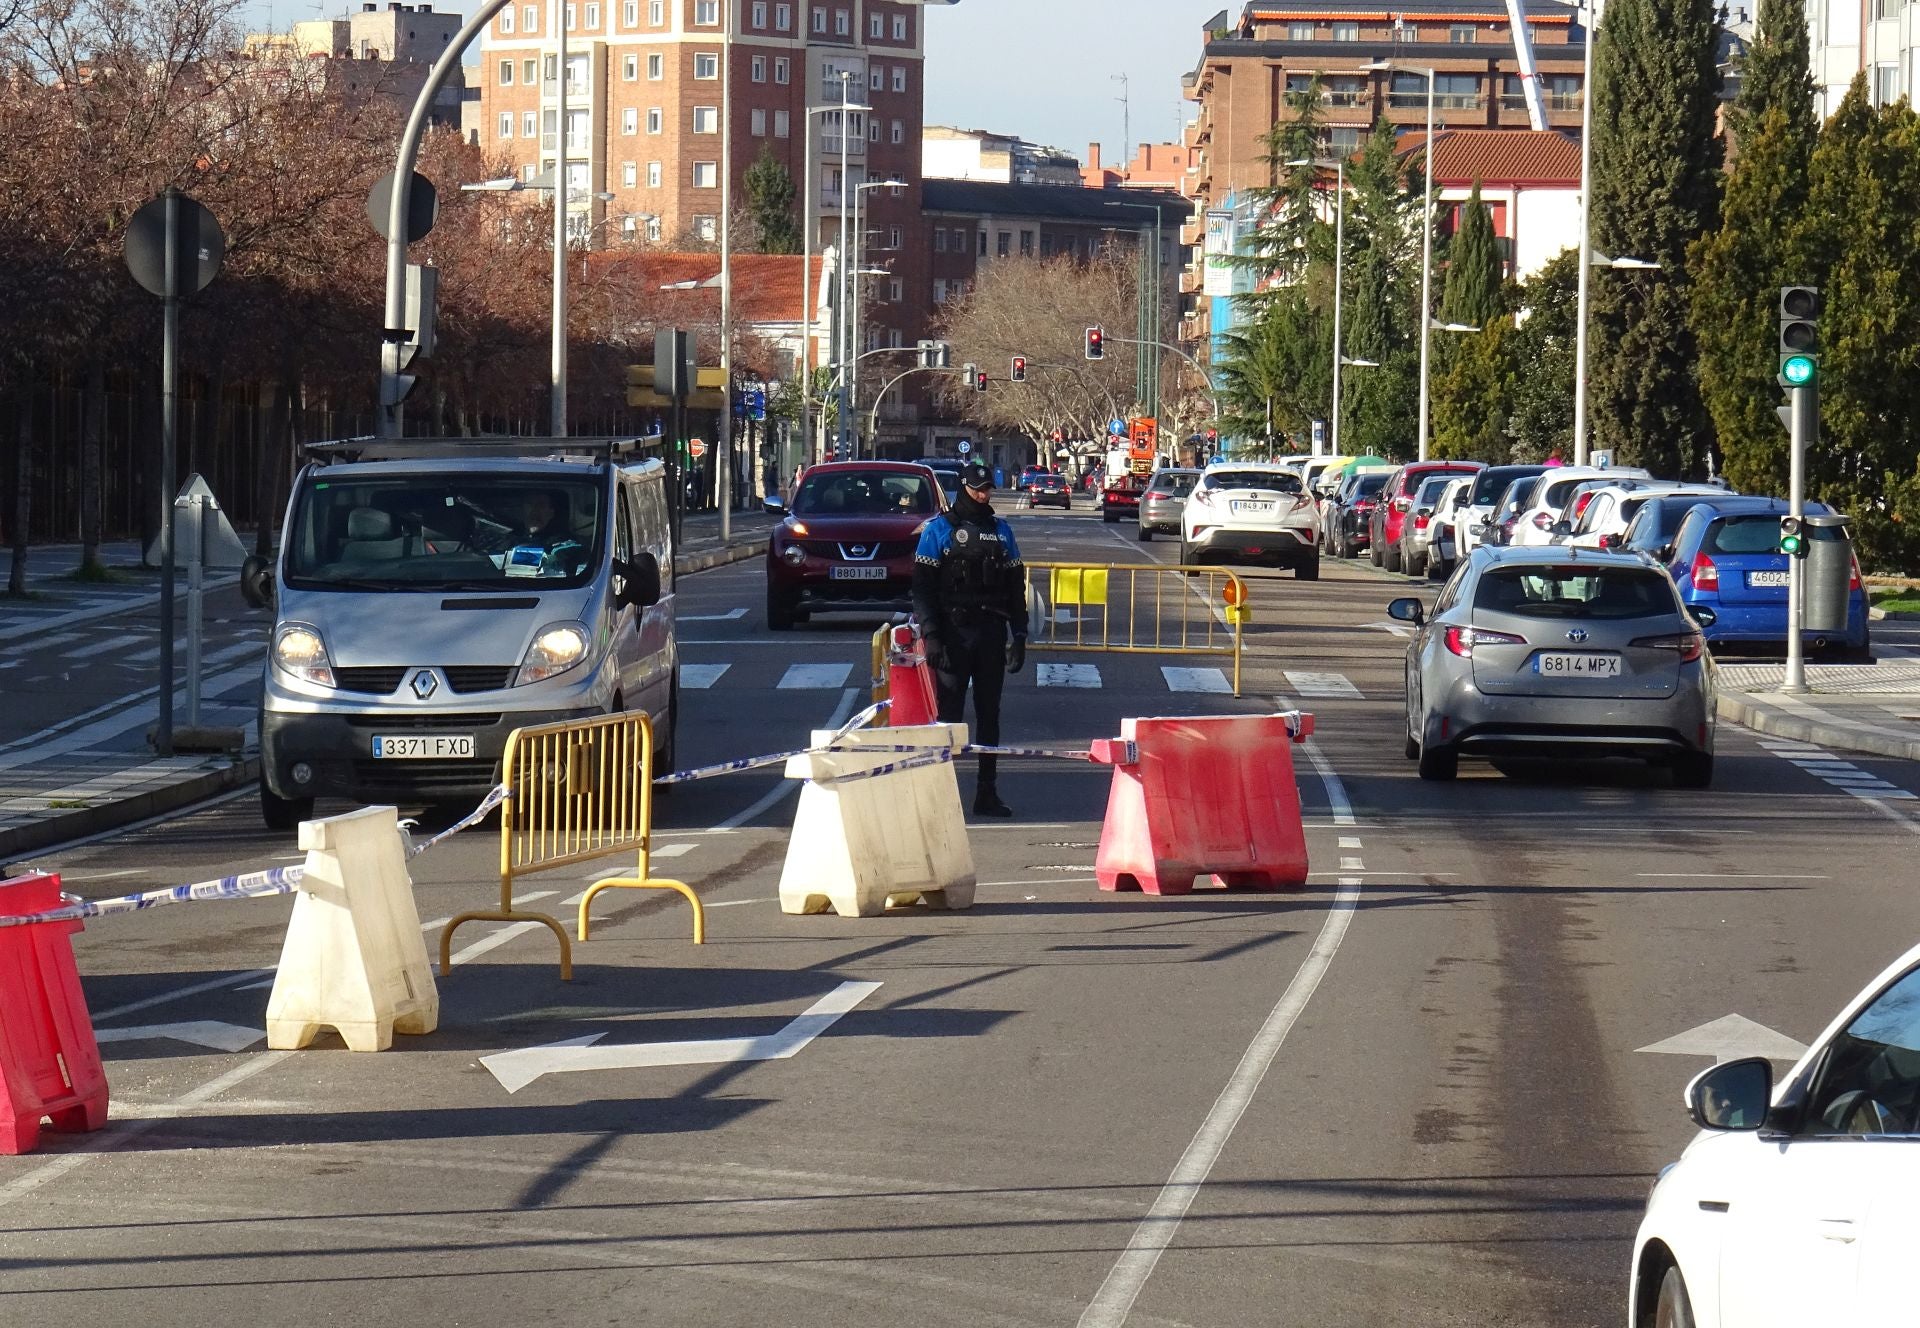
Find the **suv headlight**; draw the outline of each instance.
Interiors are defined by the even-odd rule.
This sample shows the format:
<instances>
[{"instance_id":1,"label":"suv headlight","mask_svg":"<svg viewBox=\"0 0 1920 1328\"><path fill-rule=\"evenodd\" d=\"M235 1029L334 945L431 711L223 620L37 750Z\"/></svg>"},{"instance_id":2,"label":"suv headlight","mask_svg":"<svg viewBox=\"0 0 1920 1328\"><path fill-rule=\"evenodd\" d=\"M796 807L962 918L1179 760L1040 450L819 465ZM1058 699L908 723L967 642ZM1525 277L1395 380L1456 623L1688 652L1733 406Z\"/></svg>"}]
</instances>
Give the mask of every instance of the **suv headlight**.
<instances>
[{"instance_id":1,"label":"suv headlight","mask_svg":"<svg viewBox=\"0 0 1920 1328\"><path fill-rule=\"evenodd\" d=\"M317 628L297 621L281 625L275 635L271 652L274 665L284 673L297 680L328 688L336 687L334 674L324 641Z\"/></svg>"},{"instance_id":2,"label":"suv headlight","mask_svg":"<svg viewBox=\"0 0 1920 1328\"><path fill-rule=\"evenodd\" d=\"M579 665L587 656L589 640L586 630L576 623L554 623L541 628L536 634L518 670L515 685L524 685L554 677Z\"/></svg>"}]
</instances>

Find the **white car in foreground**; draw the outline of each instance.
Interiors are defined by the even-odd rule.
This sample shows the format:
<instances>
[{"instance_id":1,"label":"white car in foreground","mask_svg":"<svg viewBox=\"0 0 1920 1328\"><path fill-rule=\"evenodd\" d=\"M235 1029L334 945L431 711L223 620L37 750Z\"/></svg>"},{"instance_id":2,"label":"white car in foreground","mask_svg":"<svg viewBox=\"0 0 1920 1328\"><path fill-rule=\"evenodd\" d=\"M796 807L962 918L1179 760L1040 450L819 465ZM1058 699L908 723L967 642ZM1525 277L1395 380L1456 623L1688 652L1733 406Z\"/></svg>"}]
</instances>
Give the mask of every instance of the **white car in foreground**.
<instances>
[{"instance_id":1,"label":"white car in foreground","mask_svg":"<svg viewBox=\"0 0 1920 1328\"><path fill-rule=\"evenodd\" d=\"M1318 579L1320 516L1297 471L1267 465L1224 463L1204 469L1182 512L1182 565L1216 561L1262 562L1292 569L1298 579Z\"/></svg>"},{"instance_id":2,"label":"white car in foreground","mask_svg":"<svg viewBox=\"0 0 1920 1328\"><path fill-rule=\"evenodd\" d=\"M1704 1130L1655 1184L1634 1245L1629 1305L1629 1328L1762 1328L1910 1324L1920 1320L1914 1273L1920 1242L1920 946L1876 977L1776 1085L1770 1061L1757 1058L1722 1062L1695 1078L1684 1094L1690 1116Z\"/></svg>"}]
</instances>

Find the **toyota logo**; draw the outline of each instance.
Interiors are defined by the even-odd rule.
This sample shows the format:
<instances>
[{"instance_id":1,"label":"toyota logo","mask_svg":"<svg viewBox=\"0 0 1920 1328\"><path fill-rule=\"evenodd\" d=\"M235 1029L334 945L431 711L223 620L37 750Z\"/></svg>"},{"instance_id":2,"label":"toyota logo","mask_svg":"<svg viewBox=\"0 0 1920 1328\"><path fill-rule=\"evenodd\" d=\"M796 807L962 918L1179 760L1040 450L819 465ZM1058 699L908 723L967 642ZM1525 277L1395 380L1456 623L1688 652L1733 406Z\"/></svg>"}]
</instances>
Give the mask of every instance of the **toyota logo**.
<instances>
[{"instance_id":1,"label":"toyota logo","mask_svg":"<svg viewBox=\"0 0 1920 1328\"><path fill-rule=\"evenodd\" d=\"M411 679L410 688L419 700L425 701L437 691L438 680L430 669L420 669Z\"/></svg>"},{"instance_id":2,"label":"toyota logo","mask_svg":"<svg viewBox=\"0 0 1920 1328\"><path fill-rule=\"evenodd\" d=\"M1566 638L1569 642L1577 644L1587 642L1588 636L1586 629L1574 628L1566 632Z\"/></svg>"}]
</instances>

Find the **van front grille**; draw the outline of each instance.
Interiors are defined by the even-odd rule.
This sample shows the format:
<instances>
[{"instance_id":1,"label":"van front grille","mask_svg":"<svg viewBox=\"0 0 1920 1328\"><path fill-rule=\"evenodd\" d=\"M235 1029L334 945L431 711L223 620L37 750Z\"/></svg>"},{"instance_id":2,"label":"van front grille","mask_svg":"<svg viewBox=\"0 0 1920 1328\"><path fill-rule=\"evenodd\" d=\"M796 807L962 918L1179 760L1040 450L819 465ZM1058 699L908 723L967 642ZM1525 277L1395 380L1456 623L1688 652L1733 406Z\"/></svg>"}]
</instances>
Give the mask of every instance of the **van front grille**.
<instances>
[{"instance_id":1,"label":"van front grille","mask_svg":"<svg viewBox=\"0 0 1920 1328\"><path fill-rule=\"evenodd\" d=\"M453 692L462 694L498 690L509 686L516 671L514 665L502 666L442 666L443 671Z\"/></svg>"},{"instance_id":2,"label":"van front grille","mask_svg":"<svg viewBox=\"0 0 1920 1328\"><path fill-rule=\"evenodd\" d=\"M376 695L390 695L398 688L406 671L405 667L381 667L341 667L334 670L336 685L339 690Z\"/></svg>"}]
</instances>

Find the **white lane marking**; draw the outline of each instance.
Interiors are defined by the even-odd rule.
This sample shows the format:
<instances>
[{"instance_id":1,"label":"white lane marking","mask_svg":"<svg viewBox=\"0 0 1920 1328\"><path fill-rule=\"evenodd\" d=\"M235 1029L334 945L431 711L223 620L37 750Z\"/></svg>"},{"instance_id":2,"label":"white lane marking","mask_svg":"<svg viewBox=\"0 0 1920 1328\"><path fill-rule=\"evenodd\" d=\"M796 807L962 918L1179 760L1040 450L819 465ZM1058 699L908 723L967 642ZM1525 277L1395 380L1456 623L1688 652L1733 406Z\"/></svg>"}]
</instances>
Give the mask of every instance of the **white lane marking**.
<instances>
[{"instance_id":1,"label":"white lane marking","mask_svg":"<svg viewBox=\"0 0 1920 1328\"><path fill-rule=\"evenodd\" d=\"M1296 692L1302 697L1316 698L1363 699L1360 691L1345 675L1333 672L1286 671L1285 675Z\"/></svg>"},{"instance_id":2,"label":"white lane marking","mask_svg":"<svg viewBox=\"0 0 1920 1328\"><path fill-rule=\"evenodd\" d=\"M1895 800L1916 800L1916 795L1909 791L1894 789L1890 791L1884 790L1850 789L1854 796L1866 800L1881 798Z\"/></svg>"},{"instance_id":3,"label":"white lane marking","mask_svg":"<svg viewBox=\"0 0 1920 1328\"><path fill-rule=\"evenodd\" d=\"M828 690L844 686L851 671L851 664L796 664L789 667L776 687L782 690Z\"/></svg>"},{"instance_id":4,"label":"white lane marking","mask_svg":"<svg viewBox=\"0 0 1920 1328\"><path fill-rule=\"evenodd\" d=\"M680 681L683 689L704 690L712 687L730 668L731 664L681 664L680 669Z\"/></svg>"},{"instance_id":5,"label":"white lane marking","mask_svg":"<svg viewBox=\"0 0 1920 1328\"><path fill-rule=\"evenodd\" d=\"M1088 664L1039 663L1036 667L1036 685L1043 687L1059 687L1079 689L1098 689L1103 685L1097 665Z\"/></svg>"},{"instance_id":6,"label":"white lane marking","mask_svg":"<svg viewBox=\"0 0 1920 1328\"><path fill-rule=\"evenodd\" d=\"M0 747L0 770L12 769L81 750L152 721L152 712L144 703L157 697L158 687L148 687ZM203 697L216 697L240 685L258 683L260 674L259 666L249 666L213 675L204 681ZM176 701L184 707L184 689L176 690Z\"/></svg>"},{"instance_id":7,"label":"white lane marking","mask_svg":"<svg viewBox=\"0 0 1920 1328\"><path fill-rule=\"evenodd\" d=\"M138 634L123 634L64 652L63 658L69 660L79 660L117 651L139 644L144 638Z\"/></svg>"},{"instance_id":8,"label":"white lane marking","mask_svg":"<svg viewBox=\"0 0 1920 1328\"><path fill-rule=\"evenodd\" d=\"M138 1000L95 1013L93 1017L95 1024L205 992L252 982L262 978L271 979L276 971L271 968L229 974L158 995Z\"/></svg>"},{"instance_id":9,"label":"white lane marking","mask_svg":"<svg viewBox=\"0 0 1920 1328\"><path fill-rule=\"evenodd\" d=\"M775 787L749 807L709 829L706 833L711 833L736 829L752 821L781 801L797 792L802 781L782 778ZM861 695L860 689L848 688L843 691L840 704L822 727L837 728L853 715L856 698Z\"/></svg>"},{"instance_id":10,"label":"white lane marking","mask_svg":"<svg viewBox=\"0 0 1920 1328\"><path fill-rule=\"evenodd\" d=\"M1342 849L1357 849L1362 847L1361 839L1354 837L1340 837L1338 840L1338 847Z\"/></svg>"},{"instance_id":11,"label":"white lane marking","mask_svg":"<svg viewBox=\"0 0 1920 1328\"><path fill-rule=\"evenodd\" d=\"M1357 905L1359 880L1342 877L1337 897L1308 956L1262 1025L1146 1215L1078 1321L1080 1328L1117 1328L1126 1322L1135 1300L1174 1237L1280 1049L1336 955ZM1322 781L1336 820L1352 826L1351 804L1336 772L1311 740L1303 746Z\"/></svg>"},{"instance_id":12,"label":"white lane marking","mask_svg":"<svg viewBox=\"0 0 1920 1328\"><path fill-rule=\"evenodd\" d=\"M1711 872L1669 873L1643 873L1636 873L1637 877L1645 879L1756 879L1779 880L1829 880L1831 876L1820 874L1755 873L1735 872L1715 873Z\"/></svg>"},{"instance_id":13,"label":"white lane marking","mask_svg":"<svg viewBox=\"0 0 1920 1328\"><path fill-rule=\"evenodd\" d=\"M756 899L708 902L703 904L708 909L716 908L760 904L771 904L780 902L777 898L768 898L766 899Z\"/></svg>"},{"instance_id":14,"label":"white lane marking","mask_svg":"<svg viewBox=\"0 0 1920 1328\"><path fill-rule=\"evenodd\" d=\"M743 618L747 612L746 608L737 607L727 612L720 614L688 615L676 615L675 623L733 621Z\"/></svg>"},{"instance_id":15,"label":"white lane marking","mask_svg":"<svg viewBox=\"0 0 1920 1328\"><path fill-rule=\"evenodd\" d=\"M1398 637L1409 638L1414 634L1414 629L1408 625L1395 621L1377 621L1362 625L1366 628L1384 630Z\"/></svg>"},{"instance_id":16,"label":"white lane marking","mask_svg":"<svg viewBox=\"0 0 1920 1328\"><path fill-rule=\"evenodd\" d=\"M680 857L690 852L699 846L695 843L678 843L659 846L651 849L650 856L655 859Z\"/></svg>"},{"instance_id":17,"label":"white lane marking","mask_svg":"<svg viewBox=\"0 0 1920 1328\"><path fill-rule=\"evenodd\" d=\"M213 1020L193 1020L171 1023L95 1030L96 1042L104 1044L158 1040L179 1041L208 1049L232 1053L244 1050L266 1037L264 1030Z\"/></svg>"},{"instance_id":18,"label":"white lane marking","mask_svg":"<svg viewBox=\"0 0 1920 1328\"><path fill-rule=\"evenodd\" d=\"M1231 694L1231 686L1223 669L1214 668L1162 666L1161 670L1171 691L1210 694Z\"/></svg>"},{"instance_id":19,"label":"white lane marking","mask_svg":"<svg viewBox=\"0 0 1920 1328\"><path fill-rule=\"evenodd\" d=\"M1359 857L1343 856L1340 862L1339 872L1360 872L1365 871L1363 860Z\"/></svg>"},{"instance_id":20,"label":"white lane marking","mask_svg":"<svg viewBox=\"0 0 1920 1328\"><path fill-rule=\"evenodd\" d=\"M1718 1062L1751 1056L1762 1056L1783 1060L1796 1060L1806 1052L1805 1045L1775 1030L1736 1013L1732 1013L1667 1038L1636 1049L1637 1053L1668 1054L1690 1056L1711 1056Z\"/></svg>"}]
</instances>

